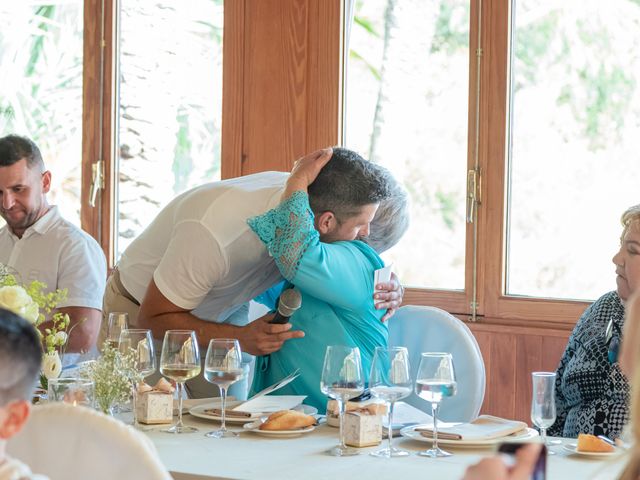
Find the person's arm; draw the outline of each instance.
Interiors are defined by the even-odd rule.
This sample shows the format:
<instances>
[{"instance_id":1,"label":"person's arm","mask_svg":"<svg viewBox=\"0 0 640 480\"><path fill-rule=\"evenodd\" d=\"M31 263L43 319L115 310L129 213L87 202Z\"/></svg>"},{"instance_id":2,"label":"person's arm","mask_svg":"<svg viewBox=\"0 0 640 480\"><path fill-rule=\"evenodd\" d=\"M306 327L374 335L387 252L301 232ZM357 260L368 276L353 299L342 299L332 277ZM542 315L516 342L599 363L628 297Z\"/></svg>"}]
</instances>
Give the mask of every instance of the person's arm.
<instances>
[{"instance_id":1,"label":"person's arm","mask_svg":"<svg viewBox=\"0 0 640 480\"><path fill-rule=\"evenodd\" d=\"M216 323L200 319L189 313L200 304L212 287L223 279L227 266L215 239L209 231L197 222L185 222L176 228L162 260L156 269L140 306L137 323L140 327L151 329L155 338L162 339L166 330L173 329L189 329L195 331L202 345L206 346L210 338L235 338L239 340L243 350L254 355L262 355L277 350L285 340L305 336L301 331L290 332L291 324L271 325L267 323L270 315L257 320L244 327Z\"/></svg>"},{"instance_id":2,"label":"person's arm","mask_svg":"<svg viewBox=\"0 0 640 480\"><path fill-rule=\"evenodd\" d=\"M515 455L515 464L509 467L502 458L496 455L485 458L479 462L467 468L463 480L529 480L532 476L542 445L535 443L531 443L520 448Z\"/></svg>"},{"instance_id":3,"label":"person's arm","mask_svg":"<svg viewBox=\"0 0 640 480\"><path fill-rule=\"evenodd\" d=\"M101 307L106 281L106 260L104 254L98 244L92 239L84 237L75 237L74 241L69 241L62 250L56 288L67 290L67 295L64 301L57 307L56 312L68 315L70 322L67 331L69 336L65 349L66 353L83 353L89 351L96 343L102 319ZM49 326L47 321L44 326Z\"/></svg>"},{"instance_id":4,"label":"person's arm","mask_svg":"<svg viewBox=\"0 0 640 480\"><path fill-rule=\"evenodd\" d=\"M95 345L98 335L102 318L101 310L93 308L81 307L64 307L56 310L56 312L69 315L70 325L68 331L68 338L65 351L68 353L85 353Z\"/></svg>"},{"instance_id":5,"label":"person's arm","mask_svg":"<svg viewBox=\"0 0 640 480\"><path fill-rule=\"evenodd\" d=\"M634 379L635 367L637 360L637 345L640 344L640 339L638 336L640 332L640 290L630 297L625 306L625 319L620 352L620 367L625 376L630 380Z\"/></svg>"},{"instance_id":6,"label":"person's arm","mask_svg":"<svg viewBox=\"0 0 640 480\"><path fill-rule=\"evenodd\" d=\"M556 420L552 426L548 429L548 435L553 436L563 436L564 428L569 409L567 401L563 393L562 384L565 371L567 366L575 354L577 345L577 340L576 338L579 333L582 324L590 321L593 306L589 306L585 311L576 325L569 339L556 371L555 389L556 411Z\"/></svg>"},{"instance_id":7,"label":"person's arm","mask_svg":"<svg viewBox=\"0 0 640 480\"><path fill-rule=\"evenodd\" d=\"M193 315L189 311L174 304L163 295L152 280L147 290L139 311L138 324L140 328L147 328L152 331L154 338L162 339L166 330L175 329L181 329L194 330L202 346L206 347L210 338L233 338L238 339L243 350L254 355L265 355L279 349L286 340L303 337L304 333L300 331L289 331L293 327L289 323L282 325L267 323L273 318L272 314L265 315L243 327L232 325L215 323L203 320Z\"/></svg>"},{"instance_id":8,"label":"person's arm","mask_svg":"<svg viewBox=\"0 0 640 480\"><path fill-rule=\"evenodd\" d=\"M267 247L280 271L284 277L304 292L338 307L354 309L362 306L363 301L373 302L371 295L373 288L373 271L372 262L377 262L379 269L383 264L371 249L370 255L366 256L350 242L339 242L328 244L320 242L318 233L314 227L313 214L310 209L307 192L295 191L277 207L262 215L249 219L248 223Z\"/></svg>"}]
</instances>

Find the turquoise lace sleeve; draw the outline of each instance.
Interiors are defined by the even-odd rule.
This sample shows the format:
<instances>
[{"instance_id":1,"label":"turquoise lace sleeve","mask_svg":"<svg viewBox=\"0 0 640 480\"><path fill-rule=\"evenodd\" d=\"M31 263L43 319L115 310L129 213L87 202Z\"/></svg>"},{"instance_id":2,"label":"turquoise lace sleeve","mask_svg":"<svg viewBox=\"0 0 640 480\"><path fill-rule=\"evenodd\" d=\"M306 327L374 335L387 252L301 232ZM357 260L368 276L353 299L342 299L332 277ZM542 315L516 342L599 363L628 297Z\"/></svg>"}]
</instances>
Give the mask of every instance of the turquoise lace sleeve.
<instances>
[{"instance_id":1,"label":"turquoise lace sleeve","mask_svg":"<svg viewBox=\"0 0 640 480\"><path fill-rule=\"evenodd\" d=\"M288 280L292 280L297 271L300 260L311 243L318 240L319 235L314 226L314 215L310 208L307 192L297 191L277 207L261 215L248 219L247 223L265 245L283 276Z\"/></svg>"}]
</instances>

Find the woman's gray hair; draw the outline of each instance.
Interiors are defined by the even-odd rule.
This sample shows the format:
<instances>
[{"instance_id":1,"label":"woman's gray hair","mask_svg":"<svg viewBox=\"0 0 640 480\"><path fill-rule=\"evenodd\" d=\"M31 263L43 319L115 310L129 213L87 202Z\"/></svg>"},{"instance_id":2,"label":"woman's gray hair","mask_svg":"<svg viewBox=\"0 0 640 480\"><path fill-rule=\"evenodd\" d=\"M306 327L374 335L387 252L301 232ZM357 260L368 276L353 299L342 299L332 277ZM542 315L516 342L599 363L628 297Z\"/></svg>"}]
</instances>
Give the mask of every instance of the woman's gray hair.
<instances>
[{"instance_id":1,"label":"woman's gray hair","mask_svg":"<svg viewBox=\"0 0 640 480\"><path fill-rule=\"evenodd\" d=\"M409 226L410 220L408 195L404 188L398 183L392 175L385 170L390 192L389 197L381 201L374 217L370 225L370 233L368 237L361 239L380 254L397 244L401 238L406 232Z\"/></svg>"},{"instance_id":2,"label":"woman's gray hair","mask_svg":"<svg viewBox=\"0 0 640 480\"><path fill-rule=\"evenodd\" d=\"M623 227L623 231L621 237L621 242L624 238L624 237L632 224L636 224L636 226L640 227L640 204L638 204L628 208L621 216L621 222Z\"/></svg>"}]
</instances>

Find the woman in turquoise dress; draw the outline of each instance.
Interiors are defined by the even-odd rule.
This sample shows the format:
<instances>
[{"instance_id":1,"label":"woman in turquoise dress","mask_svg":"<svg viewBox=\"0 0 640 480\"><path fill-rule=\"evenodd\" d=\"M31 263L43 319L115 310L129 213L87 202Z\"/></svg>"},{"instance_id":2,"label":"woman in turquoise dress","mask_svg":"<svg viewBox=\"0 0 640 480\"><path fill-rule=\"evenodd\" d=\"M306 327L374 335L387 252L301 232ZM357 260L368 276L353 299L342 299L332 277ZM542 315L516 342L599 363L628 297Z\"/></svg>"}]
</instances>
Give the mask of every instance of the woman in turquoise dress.
<instances>
[{"instance_id":1,"label":"woman in turquoise dress","mask_svg":"<svg viewBox=\"0 0 640 480\"><path fill-rule=\"evenodd\" d=\"M387 325L381 319L385 312L375 308L372 296L374 289L374 271L385 266L375 249L363 241L342 241L324 244L314 226L314 216L309 204L307 186L316 176L300 183L300 174L294 168L279 206L263 215L250 219L248 223L267 247L287 282L257 299L273 309L273 301L283 288L293 285L302 293L302 306L290 317L293 328L306 332L304 338L286 342L281 349L267 356L257 357L251 394L273 384L297 369L301 371L298 378L280 390L277 394L306 395L305 403L314 406L321 412L325 412L327 399L320 389L320 380L325 352L327 345L346 345L360 348L364 375L367 379L375 347L387 345L388 333ZM406 194L384 169L390 183L390 197L381 202L370 228L373 246L381 252L398 241L408 226L408 214Z\"/></svg>"}]
</instances>

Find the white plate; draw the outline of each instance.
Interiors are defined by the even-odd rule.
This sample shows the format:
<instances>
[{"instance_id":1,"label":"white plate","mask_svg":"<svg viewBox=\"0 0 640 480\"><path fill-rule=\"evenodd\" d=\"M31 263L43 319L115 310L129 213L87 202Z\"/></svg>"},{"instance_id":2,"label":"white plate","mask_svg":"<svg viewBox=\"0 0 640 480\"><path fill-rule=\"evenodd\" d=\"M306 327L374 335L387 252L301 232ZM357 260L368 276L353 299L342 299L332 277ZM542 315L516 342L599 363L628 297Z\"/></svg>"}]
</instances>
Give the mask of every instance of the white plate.
<instances>
[{"instance_id":1,"label":"white plate","mask_svg":"<svg viewBox=\"0 0 640 480\"><path fill-rule=\"evenodd\" d=\"M213 408L220 408L220 401L215 402L199 405L190 409L189 412L192 416L209 420L220 421L222 417L208 413L204 411ZM232 417L226 416L226 423L231 424L245 424L254 421L260 417ZM313 415L317 413L317 408L303 404L293 409L303 412L308 415ZM242 401L231 401L226 403L229 408L240 404Z\"/></svg>"},{"instance_id":2,"label":"white plate","mask_svg":"<svg viewBox=\"0 0 640 480\"><path fill-rule=\"evenodd\" d=\"M573 443L563 445L563 449L571 453L572 454L589 457L600 457L600 458L613 456L617 455L622 452L620 449L615 447L613 452L582 452L577 450L577 444Z\"/></svg>"},{"instance_id":3,"label":"white plate","mask_svg":"<svg viewBox=\"0 0 640 480\"><path fill-rule=\"evenodd\" d=\"M438 439L438 444L454 447L466 448L489 447L497 445L506 441L511 442L515 442L526 441L536 437L539 435L537 431L531 428L527 428L526 432L493 439L479 440L466 440ZM432 443L432 439L422 436L420 432L416 431L416 428L424 427L421 425L414 425L403 428L400 431L401 436L414 440L423 442Z\"/></svg>"},{"instance_id":4,"label":"white plate","mask_svg":"<svg viewBox=\"0 0 640 480\"><path fill-rule=\"evenodd\" d=\"M247 431L252 432L266 437L287 438L291 438L299 436L313 431L316 427L313 425L302 429L290 430L273 431L267 430L260 430L256 424L256 421L251 423L247 423L242 427Z\"/></svg>"}]
</instances>

